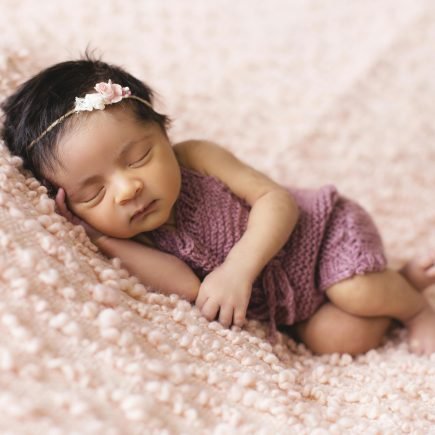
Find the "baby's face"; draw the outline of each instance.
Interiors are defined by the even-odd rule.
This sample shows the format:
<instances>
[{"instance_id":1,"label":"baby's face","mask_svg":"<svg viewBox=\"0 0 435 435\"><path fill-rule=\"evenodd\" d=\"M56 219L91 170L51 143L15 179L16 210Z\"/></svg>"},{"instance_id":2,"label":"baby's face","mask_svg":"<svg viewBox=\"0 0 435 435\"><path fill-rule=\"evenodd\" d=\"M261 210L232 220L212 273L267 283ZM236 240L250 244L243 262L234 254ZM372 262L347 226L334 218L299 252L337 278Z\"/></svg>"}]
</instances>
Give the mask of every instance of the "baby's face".
<instances>
[{"instance_id":1,"label":"baby's face","mask_svg":"<svg viewBox=\"0 0 435 435\"><path fill-rule=\"evenodd\" d=\"M180 169L170 142L166 135L157 124L139 122L127 108L114 108L110 110L94 111L63 136L59 144L59 154L62 167L58 167L50 178L54 184L64 188L70 210L96 229L112 237L129 238L143 232L150 231L166 223L173 222L173 206L179 194L181 182Z\"/></svg>"}]
</instances>

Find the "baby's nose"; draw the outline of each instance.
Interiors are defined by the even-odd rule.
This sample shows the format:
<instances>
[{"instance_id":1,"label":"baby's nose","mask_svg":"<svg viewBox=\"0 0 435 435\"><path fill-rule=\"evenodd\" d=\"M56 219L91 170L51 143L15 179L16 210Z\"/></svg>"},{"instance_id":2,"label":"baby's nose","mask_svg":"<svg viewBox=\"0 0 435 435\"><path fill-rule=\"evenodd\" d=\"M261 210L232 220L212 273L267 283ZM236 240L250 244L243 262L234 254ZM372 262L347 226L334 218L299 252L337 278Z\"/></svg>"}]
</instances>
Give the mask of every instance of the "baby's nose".
<instances>
[{"instance_id":1,"label":"baby's nose","mask_svg":"<svg viewBox=\"0 0 435 435\"><path fill-rule=\"evenodd\" d=\"M135 179L125 179L118 183L118 187L116 195L116 203L123 204L133 199L141 192L143 188L143 184L141 180Z\"/></svg>"}]
</instances>

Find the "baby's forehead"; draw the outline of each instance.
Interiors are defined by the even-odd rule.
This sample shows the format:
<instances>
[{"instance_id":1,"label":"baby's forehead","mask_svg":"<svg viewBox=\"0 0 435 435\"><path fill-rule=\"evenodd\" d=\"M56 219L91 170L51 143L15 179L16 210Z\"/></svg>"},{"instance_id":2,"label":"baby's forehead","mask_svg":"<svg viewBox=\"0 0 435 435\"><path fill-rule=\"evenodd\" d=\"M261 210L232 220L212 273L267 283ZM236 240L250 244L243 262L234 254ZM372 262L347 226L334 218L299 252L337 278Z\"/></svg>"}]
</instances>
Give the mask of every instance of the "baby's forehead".
<instances>
[{"instance_id":1,"label":"baby's forehead","mask_svg":"<svg viewBox=\"0 0 435 435\"><path fill-rule=\"evenodd\" d=\"M95 139L96 140L101 137L105 138L110 137L120 137L128 135L130 133L134 134L137 130L151 128L145 123L140 123L132 110L122 110L109 108L104 110L87 113L79 113L71 117L66 124L61 136L57 144L60 150L66 144L70 145L71 141Z\"/></svg>"},{"instance_id":2,"label":"baby's forehead","mask_svg":"<svg viewBox=\"0 0 435 435\"><path fill-rule=\"evenodd\" d=\"M98 118L93 116L76 124L59 140L57 154L61 168L69 172L78 169L83 171L94 166L99 167L118 158L138 144L157 137L163 134L163 133L157 124L145 123L141 123L131 118L129 114L123 115L124 114L105 115Z\"/></svg>"}]
</instances>

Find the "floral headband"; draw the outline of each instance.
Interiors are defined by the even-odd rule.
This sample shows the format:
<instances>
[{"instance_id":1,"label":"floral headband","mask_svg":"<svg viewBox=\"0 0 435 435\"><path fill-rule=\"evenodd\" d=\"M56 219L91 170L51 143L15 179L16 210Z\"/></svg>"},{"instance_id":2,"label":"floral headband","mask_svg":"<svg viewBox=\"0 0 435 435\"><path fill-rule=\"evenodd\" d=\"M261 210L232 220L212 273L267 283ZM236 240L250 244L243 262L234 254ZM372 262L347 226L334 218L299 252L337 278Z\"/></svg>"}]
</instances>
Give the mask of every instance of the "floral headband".
<instances>
[{"instance_id":1,"label":"floral headband","mask_svg":"<svg viewBox=\"0 0 435 435\"><path fill-rule=\"evenodd\" d=\"M31 149L35 143L36 143L57 125L63 121L72 114L84 111L102 110L107 106L119 102L124 99L127 98L138 100L152 109L151 103L139 97L132 95L130 89L127 87L122 87L121 85L112 83L110 79L107 83L103 82L98 83L94 88L97 92L96 93L86 94L84 98L75 97L75 108L66 113L56 120L34 140L28 145L28 149Z\"/></svg>"}]
</instances>

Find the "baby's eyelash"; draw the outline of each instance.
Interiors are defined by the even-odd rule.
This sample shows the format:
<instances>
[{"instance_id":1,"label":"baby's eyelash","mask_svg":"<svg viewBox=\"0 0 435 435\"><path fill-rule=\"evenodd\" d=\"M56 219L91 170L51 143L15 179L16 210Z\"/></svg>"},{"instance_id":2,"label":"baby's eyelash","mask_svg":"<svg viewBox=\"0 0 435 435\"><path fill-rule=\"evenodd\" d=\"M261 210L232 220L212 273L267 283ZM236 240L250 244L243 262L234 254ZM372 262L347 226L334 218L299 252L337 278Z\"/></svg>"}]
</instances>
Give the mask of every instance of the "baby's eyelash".
<instances>
[{"instance_id":1,"label":"baby's eyelash","mask_svg":"<svg viewBox=\"0 0 435 435\"><path fill-rule=\"evenodd\" d=\"M141 161L146 157L147 157L151 150L149 148L144 155L143 155L137 160L131 163L130 165L135 164Z\"/></svg>"},{"instance_id":2,"label":"baby's eyelash","mask_svg":"<svg viewBox=\"0 0 435 435\"><path fill-rule=\"evenodd\" d=\"M88 203L92 201L97 198L100 193L103 189L103 188L101 189L91 198L87 200L81 202L85 203Z\"/></svg>"},{"instance_id":3,"label":"baby's eyelash","mask_svg":"<svg viewBox=\"0 0 435 435\"><path fill-rule=\"evenodd\" d=\"M143 160L147 157L151 150L151 148L147 150L144 155L142 155L139 159L135 161L128 165L133 165ZM87 200L82 201L82 203L86 204L89 203L97 198L104 188L101 188L93 197Z\"/></svg>"}]
</instances>

